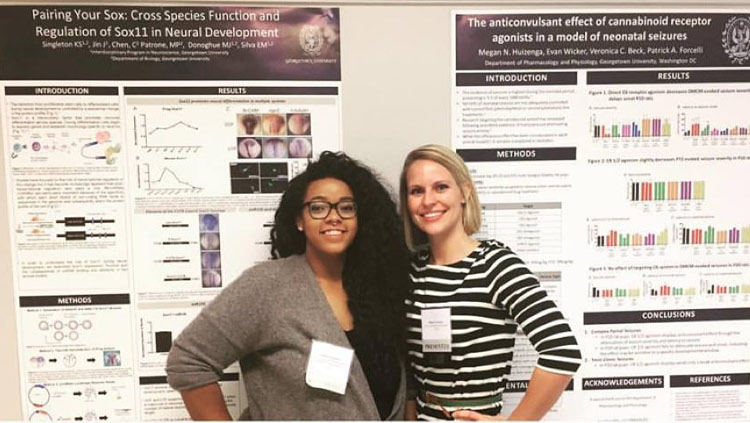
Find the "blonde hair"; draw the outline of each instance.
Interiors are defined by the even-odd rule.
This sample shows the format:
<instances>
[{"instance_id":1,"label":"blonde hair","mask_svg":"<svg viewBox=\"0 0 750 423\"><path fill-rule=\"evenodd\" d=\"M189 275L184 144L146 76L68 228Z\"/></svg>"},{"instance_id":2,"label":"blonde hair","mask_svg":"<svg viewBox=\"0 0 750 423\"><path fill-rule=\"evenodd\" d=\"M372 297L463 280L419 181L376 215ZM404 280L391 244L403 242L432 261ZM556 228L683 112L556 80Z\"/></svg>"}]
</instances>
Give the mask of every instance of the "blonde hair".
<instances>
[{"instance_id":1,"label":"blonde hair","mask_svg":"<svg viewBox=\"0 0 750 423\"><path fill-rule=\"evenodd\" d=\"M409 153L404 162L400 178L400 211L402 219L406 244L412 251L419 245L426 243L426 235L412 222L408 208L408 188L406 178L409 167L417 160L427 160L432 161L446 168L450 173L463 193L465 204L463 209L462 220L464 231L468 236L477 232L481 226L481 214L477 192L466 165L459 155L445 146L433 144L428 144L417 148Z\"/></svg>"}]
</instances>

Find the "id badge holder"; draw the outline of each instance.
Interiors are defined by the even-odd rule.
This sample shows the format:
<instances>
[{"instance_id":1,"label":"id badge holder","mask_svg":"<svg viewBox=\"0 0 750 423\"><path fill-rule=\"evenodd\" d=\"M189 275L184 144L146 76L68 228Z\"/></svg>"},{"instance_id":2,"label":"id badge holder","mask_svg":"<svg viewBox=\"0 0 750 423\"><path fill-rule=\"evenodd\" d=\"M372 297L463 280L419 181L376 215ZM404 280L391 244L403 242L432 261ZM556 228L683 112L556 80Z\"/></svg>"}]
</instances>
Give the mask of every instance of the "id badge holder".
<instances>
[{"instance_id":1,"label":"id badge holder","mask_svg":"<svg viewBox=\"0 0 750 423\"><path fill-rule=\"evenodd\" d=\"M421 315L422 339L422 351L425 359L428 364L444 364L450 361L451 345L452 341L451 328L451 315L450 308L435 308L431 309L423 309Z\"/></svg>"},{"instance_id":2,"label":"id badge holder","mask_svg":"<svg viewBox=\"0 0 750 423\"><path fill-rule=\"evenodd\" d=\"M341 395L345 394L354 355L354 351L352 349L335 345L320 341L313 340L306 370L306 384L312 387L329 391L334 392Z\"/></svg>"}]
</instances>

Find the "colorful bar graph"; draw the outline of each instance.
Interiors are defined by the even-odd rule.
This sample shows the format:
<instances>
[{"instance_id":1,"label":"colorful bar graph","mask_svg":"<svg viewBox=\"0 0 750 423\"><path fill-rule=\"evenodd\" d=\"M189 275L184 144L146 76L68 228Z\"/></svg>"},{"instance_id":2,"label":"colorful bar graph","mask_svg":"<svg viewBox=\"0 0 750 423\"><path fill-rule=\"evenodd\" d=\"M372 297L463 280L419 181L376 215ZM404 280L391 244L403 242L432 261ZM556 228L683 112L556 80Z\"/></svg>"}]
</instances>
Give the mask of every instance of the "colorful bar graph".
<instances>
[{"instance_id":1,"label":"colorful bar graph","mask_svg":"<svg viewBox=\"0 0 750 423\"><path fill-rule=\"evenodd\" d=\"M683 245L716 244L746 244L750 243L750 226L746 226L739 229L737 227L717 231L714 226L709 225L704 228L692 228L680 227L678 231L679 243Z\"/></svg>"},{"instance_id":2,"label":"colorful bar graph","mask_svg":"<svg viewBox=\"0 0 750 423\"><path fill-rule=\"evenodd\" d=\"M593 298L616 298L637 297L641 296L641 288L598 288L590 285L589 295Z\"/></svg>"},{"instance_id":3,"label":"colorful bar graph","mask_svg":"<svg viewBox=\"0 0 750 423\"><path fill-rule=\"evenodd\" d=\"M643 246L663 246L668 244L668 230L666 229L658 233L630 233L624 234L614 230L610 230L606 235L597 235L595 241L597 247L620 247Z\"/></svg>"},{"instance_id":4,"label":"colorful bar graph","mask_svg":"<svg viewBox=\"0 0 750 423\"><path fill-rule=\"evenodd\" d=\"M652 182L653 181L635 182L630 181L628 188L628 196L630 201L637 202L689 201L696 201L705 200L706 188L705 181L664 181Z\"/></svg>"},{"instance_id":5,"label":"colorful bar graph","mask_svg":"<svg viewBox=\"0 0 750 423\"><path fill-rule=\"evenodd\" d=\"M671 136L671 125L668 119L654 118L645 118L638 121L633 121L625 123L620 123L608 125L594 125L593 132L594 138L644 138L667 137Z\"/></svg>"},{"instance_id":6,"label":"colorful bar graph","mask_svg":"<svg viewBox=\"0 0 750 423\"><path fill-rule=\"evenodd\" d=\"M674 286L666 284L657 284L659 285L649 287L649 296L693 296L697 294L697 289L694 287L682 287Z\"/></svg>"},{"instance_id":7,"label":"colorful bar graph","mask_svg":"<svg viewBox=\"0 0 750 423\"><path fill-rule=\"evenodd\" d=\"M725 127L721 128L713 127L709 122L702 125L699 123L692 123L689 128L683 132L683 136L693 137L724 136L747 137L750 133L750 126L740 126L736 125L731 127Z\"/></svg>"},{"instance_id":8,"label":"colorful bar graph","mask_svg":"<svg viewBox=\"0 0 750 423\"><path fill-rule=\"evenodd\" d=\"M750 284L740 283L717 283L706 281L701 282L703 292L708 295L731 294L750 294Z\"/></svg>"}]
</instances>

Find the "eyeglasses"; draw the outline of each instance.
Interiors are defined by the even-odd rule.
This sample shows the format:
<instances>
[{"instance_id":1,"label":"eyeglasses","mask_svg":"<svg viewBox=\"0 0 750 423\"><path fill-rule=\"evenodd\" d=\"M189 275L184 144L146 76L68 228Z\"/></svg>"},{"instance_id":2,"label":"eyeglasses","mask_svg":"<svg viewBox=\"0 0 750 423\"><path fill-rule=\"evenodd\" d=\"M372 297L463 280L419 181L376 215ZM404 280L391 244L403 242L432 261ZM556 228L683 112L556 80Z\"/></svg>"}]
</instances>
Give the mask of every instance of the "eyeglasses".
<instances>
[{"instance_id":1,"label":"eyeglasses","mask_svg":"<svg viewBox=\"0 0 750 423\"><path fill-rule=\"evenodd\" d=\"M320 220L325 219L329 216L331 209L335 209L339 216L343 219L350 219L356 217L357 213L357 208L356 203L352 200L342 200L336 203L332 203L325 201L316 200L303 203L303 206L307 208L312 219Z\"/></svg>"}]
</instances>

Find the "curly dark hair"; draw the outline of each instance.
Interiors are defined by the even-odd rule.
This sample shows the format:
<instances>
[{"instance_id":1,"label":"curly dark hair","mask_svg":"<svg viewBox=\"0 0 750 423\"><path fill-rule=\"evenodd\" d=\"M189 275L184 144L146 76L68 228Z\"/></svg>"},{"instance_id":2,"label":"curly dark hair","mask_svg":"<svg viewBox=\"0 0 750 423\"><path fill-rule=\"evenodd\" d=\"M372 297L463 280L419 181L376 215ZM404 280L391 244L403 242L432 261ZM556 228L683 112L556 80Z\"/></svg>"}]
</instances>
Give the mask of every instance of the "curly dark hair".
<instances>
[{"instance_id":1,"label":"curly dark hair","mask_svg":"<svg viewBox=\"0 0 750 423\"><path fill-rule=\"evenodd\" d=\"M409 285L409 253L404 240L403 229L393 198L375 173L364 165L341 152L324 151L318 160L309 164L305 171L292 179L276 210L271 237L273 259L305 253L306 237L296 226L296 218L302 213L305 194L310 183L325 178L334 178L346 183L352 191L357 205L358 229L355 238L345 253L343 276L343 286L348 298L348 305L358 331L365 331L381 349L389 345L400 355L405 351L405 317L404 298Z\"/></svg>"}]
</instances>

